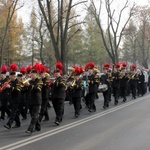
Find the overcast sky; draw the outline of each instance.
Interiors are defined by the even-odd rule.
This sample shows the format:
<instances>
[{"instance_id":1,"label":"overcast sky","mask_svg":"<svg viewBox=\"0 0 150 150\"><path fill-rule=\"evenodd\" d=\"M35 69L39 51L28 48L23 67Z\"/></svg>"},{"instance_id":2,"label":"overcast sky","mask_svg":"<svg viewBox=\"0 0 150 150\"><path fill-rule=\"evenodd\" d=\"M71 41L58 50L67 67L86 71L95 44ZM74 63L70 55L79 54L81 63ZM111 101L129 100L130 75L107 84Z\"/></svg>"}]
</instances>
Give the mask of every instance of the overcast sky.
<instances>
[{"instance_id":1,"label":"overcast sky","mask_svg":"<svg viewBox=\"0 0 150 150\"><path fill-rule=\"evenodd\" d=\"M23 18L23 22L26 23L28 23L30 19L29 19L31 11L33 6L35 6L35 2L37 2L37 0L33 0L29 2L29 0L26 0L25 3L24 7L19 10L18 12L19 16ZM148 5L146 4L150 3L150 0L128 0L131 4L132 3L135 2L137 6L138 5ZM121 0L117 1L119 0L114 0L114 2L116 6L119 5L118 2L125 2L126 0ZM97 2L100 0L95 0L93 1ZM76 1L78 0L74 0Z\"/></svg>"}]
</instances>

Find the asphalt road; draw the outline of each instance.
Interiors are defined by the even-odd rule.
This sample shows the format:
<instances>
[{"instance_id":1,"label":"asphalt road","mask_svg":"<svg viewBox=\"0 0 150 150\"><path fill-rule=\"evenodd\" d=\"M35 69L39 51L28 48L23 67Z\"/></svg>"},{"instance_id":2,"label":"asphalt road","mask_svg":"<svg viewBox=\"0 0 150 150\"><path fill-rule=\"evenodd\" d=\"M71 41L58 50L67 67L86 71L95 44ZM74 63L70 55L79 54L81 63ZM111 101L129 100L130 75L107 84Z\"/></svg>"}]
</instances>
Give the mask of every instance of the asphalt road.
<instances>
[{"instance_id":1,"label":"asphalt road","mask_svg":"<svg viewBox=\"0 0 150 150\"><path fill-rule=\"evenodd\" d=\"M15 149L20 150L150 150L150 94L148 94L133 100L129 98L128 102L124 103L120 100L120 101L118 106L114 106L112 101L109 109L105 110L102 109L103 103L102 97L96 100L97 112L93 113L89 113L86 108L83 107L81 114L81 116L77 119L74 118L74 111L73 106L70 106L67 102L65 105L65 114L62 122L60 126L55 126L54 123L55 115L52 107L49 111L50 117L50 121L42 123L42 131L38 132L34 132L31 136L26 135L25 132L28 126L30 120L30 116L26 121L22 121L22 125L20 128L9 131L2 127L8 120L0 121L0 150L11 150Z\"/></svg>"}]
</instances>

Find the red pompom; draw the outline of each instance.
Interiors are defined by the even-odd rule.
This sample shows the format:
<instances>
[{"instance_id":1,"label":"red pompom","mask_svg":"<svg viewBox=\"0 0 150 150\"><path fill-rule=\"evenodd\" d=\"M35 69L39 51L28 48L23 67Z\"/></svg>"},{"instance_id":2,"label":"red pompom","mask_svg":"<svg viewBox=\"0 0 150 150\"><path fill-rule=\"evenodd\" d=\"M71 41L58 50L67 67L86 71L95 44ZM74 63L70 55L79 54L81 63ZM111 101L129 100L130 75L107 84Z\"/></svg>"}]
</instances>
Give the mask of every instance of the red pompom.
<instances>
[{"instance_id":1,"label":"red pompom","mask_svg":"<svg viewBox=\"0 0 150 150\"><path fill-rule=\"evenodd\" d=\"M42 73L46 71L46 67L42 64L40 64L40 73Z\"/></svg>"},{"instance_id":2,"label":"red pompom","mask_svg":"<svg viewBox=\"0 0 150 150\"><path fill-rule=\"evenodd\" d=\"M82 67L77 67L76 65L74 72L75 75L79 75L83 73L84 71Z\"/></svg>"},{"instance_id":3,"label":"red pompom","mask_svg":"<svg viewBox=\"0 0 150 150\"><path fill-rule=\"evenodd\" d=\"M61 62L57 62L56 67L56 69L62 70L63 68L63 66Z\"/></svg>"},{"instance_id":4,"label":"red pompom","mask_svg":"<svg viewBox=\"0 0 150 150\"><path fill-rule=\"evenodd\" d=\"M11 64L10 67L10 71L16 72L18 70L18 66L15 64Z\"/></svg>"},{"instance_id":5,"label":"red pompom","mask_svg":"<svg viewBox=\"0 0 150 150\"><path fill-rule=\"evenodd\" d=\"M27 68L23 67L20 69L20 74L21 72L24 76L27 72L26 69Z\"/></svg>"},{"instance_id":6,"label":"red pompom","mask_svg":"<svg viewBox=\"0 0 150 150\"><path fill-rule=\"evenodd\" d=\"M89 68L94 68L95 65L94 62L90 62L89 64Z\"/></svg>"},{"instance_id":7,"label":"red pompom","mask_svg":"<svg viewBox=\"0 0 150 150\"><path fill-rule=\"evenodd\" d=\"M80 73L80 68L76 67L74 73L77 75L81 74Z\"/></svg>"},{"instance_id":8,"label":"red pompom","mask_svg":"<svg viewBox=\"0 0 150 150\"><path fill-rule=\"evenodd\" d=\"M1 72L6 73L8 70L6 65L3 65L1 69Z\"/></svg>"},{"instance_id":9,"label":"red pompom","mask_svg":"<svg viewBox=\"0 0 150 150\"><path fill-rule=\"evenodd\" d=\"M41 71L40 64L37 62L36 62L32 69L37 71L37 73L40 73Z\"/></svg>"},{"instance_id":10,"label":"red pompom","mask_svg":"<svg viewBox=\"0 0 150 150\"><path fill-rule=\"evenodd\" d=\"M120 63L117 63L114 65L118 68L120 68Z\"/></svg>"},{"instance_id":11,"label":"red pompom","mask_svg":"<svg viewBox=\"0 0 150 150\"><path fill-rule=\"evenodd\" d=\"M28 66L26 69L26 72L29 74L31 72L32 68L32 66Z\"/></svg>"},{"instance_id":12,"label":"red pompom","mask_svg":"<svg viewBox=\"0 0 150 150\"><path fill-rule=\"evenodd\" d=\"M134 64L132 64L131 67L132 69L136 69L136 65Z\"/></svg>"},{"instance_id":13,"label":"red pompom","mask_svg":"<svg viewBox=\"0 0 150 150\"><path fill-rule=\"evenodd\" d=\"M107 69L110 67L109 63L105 63L104 66L104 68L108 68Z\"/></svg>"},{"instance_id":14,"label":"red pompom","mask_svg":"<svg viewBox=\"0 0 150 150\"><path fill-rule=\"evenodd\" d=\"M126 62L123 62L122 65L123 68L126 68L127 66Z\"/></svg>"}]
</instances>

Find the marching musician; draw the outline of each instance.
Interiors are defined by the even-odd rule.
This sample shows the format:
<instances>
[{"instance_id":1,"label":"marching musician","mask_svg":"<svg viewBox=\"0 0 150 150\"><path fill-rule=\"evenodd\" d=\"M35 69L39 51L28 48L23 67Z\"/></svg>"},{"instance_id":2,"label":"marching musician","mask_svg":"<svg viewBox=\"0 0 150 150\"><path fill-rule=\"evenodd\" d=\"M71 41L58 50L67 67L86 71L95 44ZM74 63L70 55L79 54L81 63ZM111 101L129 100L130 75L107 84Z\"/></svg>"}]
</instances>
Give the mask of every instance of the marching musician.
<instances>
[{"instance_id":1,"label":"marching musician","mask_svg":"<svg viewBox=\"0 0 150 150\"><path fill-rule=\"evenodd\" d=\"M138 76L136 72L136 66L137 65L133 64L131 66L131 75L129 80L130 84L130 85L132 96L135 100L136 99L137 91L137 86Z\"/></svg>"},{"instance_id":2,"label":"marching musician","mask_svg":"<svg viewBox=\"0 0 150 150\"><path fill-rule=\"evenodd\" d=\"M41 126L39 120L39 114L42 102L42 87L43 83L41 79L39 77L38 79L39 65L41 64L36 63L33 67L30 73L31 80L30 81L25 83L25 86L27 86L27 90L30 92L30 96L28 100L28 106L31 117L31 119L30 123L26 132L28 134L32 134L33 131L39 131L41 130Z\"/></svg>"},{"instance_id":3,"label":"marching musician","mask_svg":"<svg viewBox=\"0 0 150 150\"><path fill-rule=\"evenodd\" d=\"M121 64L117 63L113 66L112 79L112 90L114 98L114 104L117 105L118 103L119 95L120 81L119 71L120 65Z\"/></svg>"},{"instance_id":4,"label":"marching musician","mask_svg":"<svg viewBox=\"0 0 150 150\"><path fill-rule=\"evenodd\" d=\"M83 89L83 83L84 85L82 78L81 80L80 76L83 72L83 69L78 67L76 67L74 71L74 80L71 85L70 87L72 90L72 102L74 106L75 112L75 116L77 119L80 114L81 104L82 91Z\"/></svg>"},{"instance_id":5,"label":"marching musician","mask_svg":"<svg viewBox=\"0 0 150 150\"><path fill-rule=\"evenodd\" d=\"M4 120L5 118L5 112L9 118L11 112L9 107L8 105L10 97L9 96L9 89L7 88L3 89L5 90L0 91L0 94L1 106L2 104L1 109L1 115L0 120ZM9 78L7 78L6 74L8 70L7 71L7 67L5 64L3 67L2 65L1 72L0 89L1 88L9 81Z\"/></svg>"},{"instance_id":6,"label":"marching musician","mask_svg":"<svg viewBox=\"0 0 150 150\"><path fill-rule=\"evenodd\" d=\"M21 97L21 92L22 86L19 82L16 76L16 72L18 68L19 67L15 64L11 64L10 67L10 83L7 84L7 88L11 89L10 90L10 101L11 109L11 113L10 117L8 121L4 126L5 128L10 129L11 129L13 123L15 120L15 126L12 128L17 128L21 126L20 118L19 117L20 113Z\"/></svg>"},{"instance_id":7,"label":"marching musician","mask_svg":"<svg viewBox=\"0 0 150 150\"><path fill-rule=\"evenodd\" d=\"M89 90L88 99L89 107L88 111L90 112L94 112L96 111L95 100L98 89L99 81L99 77L96 73L95 75L94 68L95 64L92 62L91 61L88 65L88 78Z\"/></svg>"},{"instance_id":8,"label":"marching musician","mask_svg":"<svg viewBox=\"0 0 150 150\"><path fill-rule=\"evenodd\" d=\"M126 62L123 62L121 68L121 70L120 75L121 75L120 80L120 92L122 99L123 97L123 102L126 102L127 98L126 99L128 84L129 77L128 74L126 72L126 70L125 70L127 66Z\"/></svg>"},{"instance_id":9,"label":"marching musician","mask_svg":"<svg viewBox=\"0 0 150 150\"><path fill-rule=\"evenodd\" d=\"M39 117L39 119L40 123L45 115L46 113L46 119L45 117L44 121L48 121L49 119L49 117L47 107L48 102L49 98L49 94L50 84L49 86L50 81L48 77L47 75L46 77L46 67L42 64L40 64L40 72L39 74L41 78L43 83L42 90L42 102L41 109Z\"/></svg>"},{"instance_id":10,"label":"marching musician","mask_svg":"<svg viewBox=\"0 0 150 150\"><path fill-rule=\"evenodd\" d=\"M109 65L107 62L105 65L104 63L103 72L104 74L101 76L100 81L101 79L101 84L106 84L108 88L107 90L103 92L104 101L103 108L105 109L109 107L109 94L111 86L110 83L109 79L110 81L108 74Z\"/></svg>"},{"instance_id":11,"label":"marching musician","mask_svg":"<svg viewBox=\"0 0 150 150\"><path fill-rule=\"evenodd\" d=\"M63 66L61 62L58 62L56 65L56 69L54 71L54 76L55 80L52 85L52 102L56 116L54 124L55 123L57 125L59 125L63 118L64 110L64 103L66 95L66 91L67 87L66 82L63 78L62 75L62 68Z\"/></svg>"}]
</instances>

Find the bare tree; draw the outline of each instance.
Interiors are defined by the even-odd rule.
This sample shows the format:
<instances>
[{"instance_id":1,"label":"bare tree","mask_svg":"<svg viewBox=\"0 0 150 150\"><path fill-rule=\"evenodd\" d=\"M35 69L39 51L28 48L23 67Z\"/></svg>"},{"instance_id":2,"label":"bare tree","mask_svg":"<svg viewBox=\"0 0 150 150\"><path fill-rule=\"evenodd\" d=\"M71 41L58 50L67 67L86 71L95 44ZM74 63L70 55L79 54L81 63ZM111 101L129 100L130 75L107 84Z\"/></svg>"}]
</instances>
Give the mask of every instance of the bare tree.
<instances>
[{"instance_id":1,"label":"bare tree","mask_svg":"<svg viewBox=\"0 0 150 150\"><path fill-rule=\"evenodd\" d=\"M129 13L130 14L126 15L126 20L122 21L122 18L124 18L124 12L126 12L129 7L128 4L128 0L126 0L126 1L123 6L119 11L119 13L115 8L114 10L113 4L114 0L100 0L99 4L99 8L97 8L97 4L94 3L94 0L91 0L91 3L89 7L88 8L89 13L91 13L95 19L99 28L103 41L105 49L107 52L113 63L115 63L119 61L119 54L118 52L121 40L123 36L124 32L125 29L128 23L132 16L133 16L134 12L135 5L133 4L134 5L130 8ZM103 23L104 15L103 17L102 9L104 9L103 4L104 1L106 14L107 22L105 26L106 30L107 31L105 31ZM117 15L115 14L117 11Z\"/></svg>"},{"instance_id":2,"label":"bare tree","mask_svg":"<svg viewBox=\"0 0 150 150\"><path fill-rule=\"evenodd\" d=\"M64 70L62 71L66 71L66 50L68 39L69 39L68 34L68 30L73 26L83 23L82 21L70 26L70 21L80 16L80 15L71 16L71 11L78 5L87 2L87 0L83 0L75 3L73 5L73 0L57 0L56 4L52 3L52 0L46 0L42 2L41 0L38 0L38 3L41 11L43 15L44 19L46 23L47 28L50 34L51 40L54 48L56 60L62 62L64 66ZM55 9L56 11L55 10L54 12L54 7L57 6ZM77 31L74 32L77 33ZM73 35L75 35L74 33Z\"/></svg>"}]
</instances>

